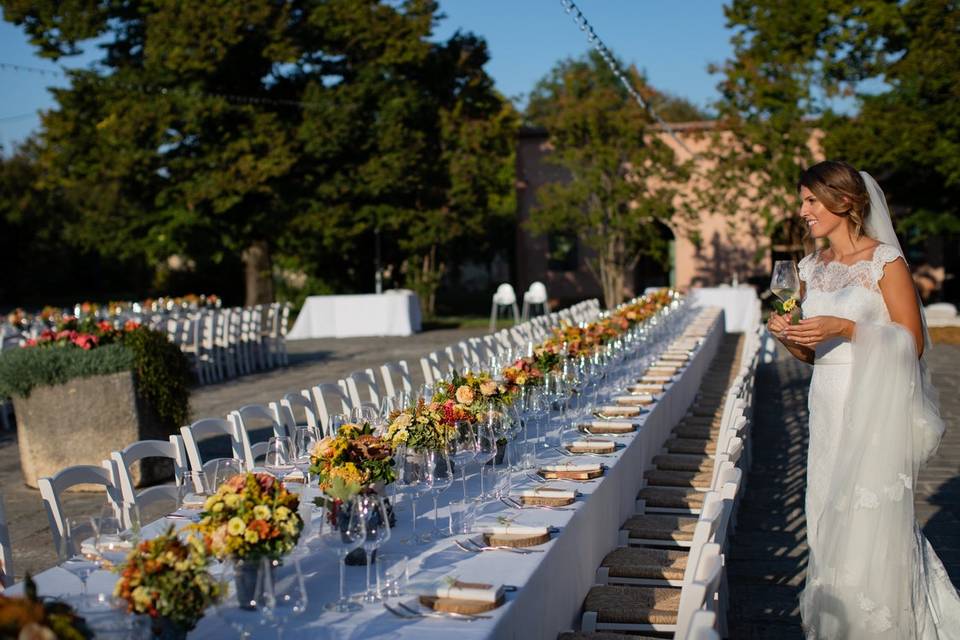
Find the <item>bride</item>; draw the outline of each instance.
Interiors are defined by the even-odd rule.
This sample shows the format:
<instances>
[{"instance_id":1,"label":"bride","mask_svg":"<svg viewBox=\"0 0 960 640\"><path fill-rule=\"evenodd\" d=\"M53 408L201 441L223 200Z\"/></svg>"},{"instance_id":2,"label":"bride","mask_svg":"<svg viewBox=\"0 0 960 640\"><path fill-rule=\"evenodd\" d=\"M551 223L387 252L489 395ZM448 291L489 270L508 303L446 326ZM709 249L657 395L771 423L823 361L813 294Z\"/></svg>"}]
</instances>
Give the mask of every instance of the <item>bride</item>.
<instances>
[{"instance_id":1,"label":"bride","mask_svg":"<svg viewBox=\"0 0 960 640\"><path fill-rule=\"evenodd\" d=\"M830 246L805 257L799 264L803 320L791 325L789 316L772 314L767 326L793 356L814 366L809 395L809 438L806 515L809 554L806 583L800 603L806 638L821 640L847 639L933 640L960 639L960 600L940 561L914 520L913 490L920 467L936 451L944 428L923 355L930 341L911 275L896 237L882 191L872 177L842 162L824 161L809 168L800 176L801 215L814 239L827 239Z\"/></svg>"}]
</instances>

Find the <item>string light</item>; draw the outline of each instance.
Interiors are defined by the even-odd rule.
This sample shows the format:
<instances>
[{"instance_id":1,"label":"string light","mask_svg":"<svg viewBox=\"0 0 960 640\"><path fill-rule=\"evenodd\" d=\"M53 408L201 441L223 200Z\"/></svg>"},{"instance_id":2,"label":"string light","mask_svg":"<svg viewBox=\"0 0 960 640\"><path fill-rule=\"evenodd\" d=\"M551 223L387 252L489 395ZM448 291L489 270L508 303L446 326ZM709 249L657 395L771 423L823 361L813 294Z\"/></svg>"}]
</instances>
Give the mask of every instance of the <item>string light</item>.
<instances>
[{"instance_id":1,"label":"string light","mask_svg":"<svg viewBox=\"0 0 960 640\"><path fill-rule=\"evenodd\" d=\"M585 33L588 42L598 53L634 100L664 129L677 144L691 155L696 156L679 138L672 127L657 114L653 106L646 101L642 97L619 67L612 53L596 33L582 12L573 0L560 0L566 13L572 16L580 30Z\"/></svg>"}]
</instances>

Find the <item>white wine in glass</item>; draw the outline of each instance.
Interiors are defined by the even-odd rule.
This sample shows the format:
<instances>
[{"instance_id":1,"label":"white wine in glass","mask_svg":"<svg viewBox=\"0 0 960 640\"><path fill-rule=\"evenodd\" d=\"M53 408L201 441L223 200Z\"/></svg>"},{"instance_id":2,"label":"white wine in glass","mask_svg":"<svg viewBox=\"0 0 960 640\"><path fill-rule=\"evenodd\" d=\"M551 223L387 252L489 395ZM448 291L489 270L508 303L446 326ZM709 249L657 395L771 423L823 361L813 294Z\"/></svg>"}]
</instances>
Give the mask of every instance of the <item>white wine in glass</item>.
<instances>
[{"instance_id":1,"label":"white wine in glass","mask_svg":"<svg viewBox=\"0 0 960 640\"><path fill-rule=\"evenodd\" d=\"M785 302L790 299L798 297L799 291L799 277L796 265L793 261L780 260L775 262L772 275L770 289L773 294L777 296L780 300Z\"/></svg>"}]
</instances>

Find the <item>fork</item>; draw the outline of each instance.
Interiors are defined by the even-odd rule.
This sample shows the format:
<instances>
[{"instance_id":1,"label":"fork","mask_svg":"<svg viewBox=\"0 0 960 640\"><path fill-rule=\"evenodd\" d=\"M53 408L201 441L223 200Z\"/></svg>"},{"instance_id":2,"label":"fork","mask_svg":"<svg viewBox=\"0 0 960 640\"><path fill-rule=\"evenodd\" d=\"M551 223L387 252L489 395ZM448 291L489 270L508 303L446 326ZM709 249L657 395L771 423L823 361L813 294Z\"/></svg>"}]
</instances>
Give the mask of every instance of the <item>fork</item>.
<instances>
[{"instance_id":1,"label":"fork","mask_svg":"<svg viewBox=\"0 0 960 640\"><path fill-rule=\"evenodd\" d=\"M513 508L522 510L525 509L545 509L559 511L571 511L571 508L548 505L526 505L511 497L504 497L500 500L505 504Z\"/></svg>"},{"instance_id":2,"label":"fork","mask_svg":"<svg viewBox=\"0 0 960 640\"><path fill-rule=\"evenodd\" d=\"M565 448L561 447L554 447L555 450L565 456L572 457L607 457L616 452L606 454L590 453L575 453L570 451Z\"/></svg>"},{"instance_id":3,"label":"fork","mask_svg":"<svg viewBox=\"0 0 960 640\"><path fill-rule=\"evenodd\" d=\"M400 603L397 604L405 610L402 611L398 610L386 603L383 603L383 607L392 614L404 620L415 620L423 618L450 619L455 619L469 622L482 618L489 618L489 616L469 616L465 614L451 615L442 615L447 612L427 612L415 611L407 607Z\"/></svg>"},{"instance_id":4,"label":"fork","mask_svg":"<svg viewBox=\"0 0 960 640\"><path fill-rule=\"evenodd\" d=\"M534 553L542 553L544 550L532 549L523 549L506 546L485 546L468 539L469 546L461 541L454 541L457 546L463 551L471 553L479 553L489 551L501 550L523 555Z\"/></svg>"}]
</instances>

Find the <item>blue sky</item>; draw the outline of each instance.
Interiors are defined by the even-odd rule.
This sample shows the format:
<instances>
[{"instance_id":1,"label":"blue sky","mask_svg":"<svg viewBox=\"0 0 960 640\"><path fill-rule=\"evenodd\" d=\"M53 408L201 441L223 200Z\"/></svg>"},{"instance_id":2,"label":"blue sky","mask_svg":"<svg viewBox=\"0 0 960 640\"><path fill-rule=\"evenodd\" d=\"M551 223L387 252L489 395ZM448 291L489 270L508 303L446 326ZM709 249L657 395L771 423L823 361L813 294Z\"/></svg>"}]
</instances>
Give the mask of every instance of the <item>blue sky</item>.
<instances>
[{"instance_id":1,"label":"blue sky","mask_svg":"<svg viewBox=\"0 0 960 640\"><path fill-rule=\"evenodd\" d=\"M720 0L579 0L579 6L610 49L623 60L637 64L656 88L687 98L704 108L717 98L717 78L707 73L708 63L719 63L732 54ZM561 59L583 55L589 48L585 37L557 0L440 0L441 11L447 16L438 26L434 36L444 39L458 29L474 32L487 40L492 58L486 67L501 91L510 98L524 95ZM0 69L0 147L7 149L39 126L37 111L53 105L47 86L64 84L60 77ZM23 31L4 21L0 23L0 62L56 70L60 66L36 56ZM84 66L99 56L94 46L82 56L62 60L60 64L71 67Z\"/></svg>"}]
</instances>

